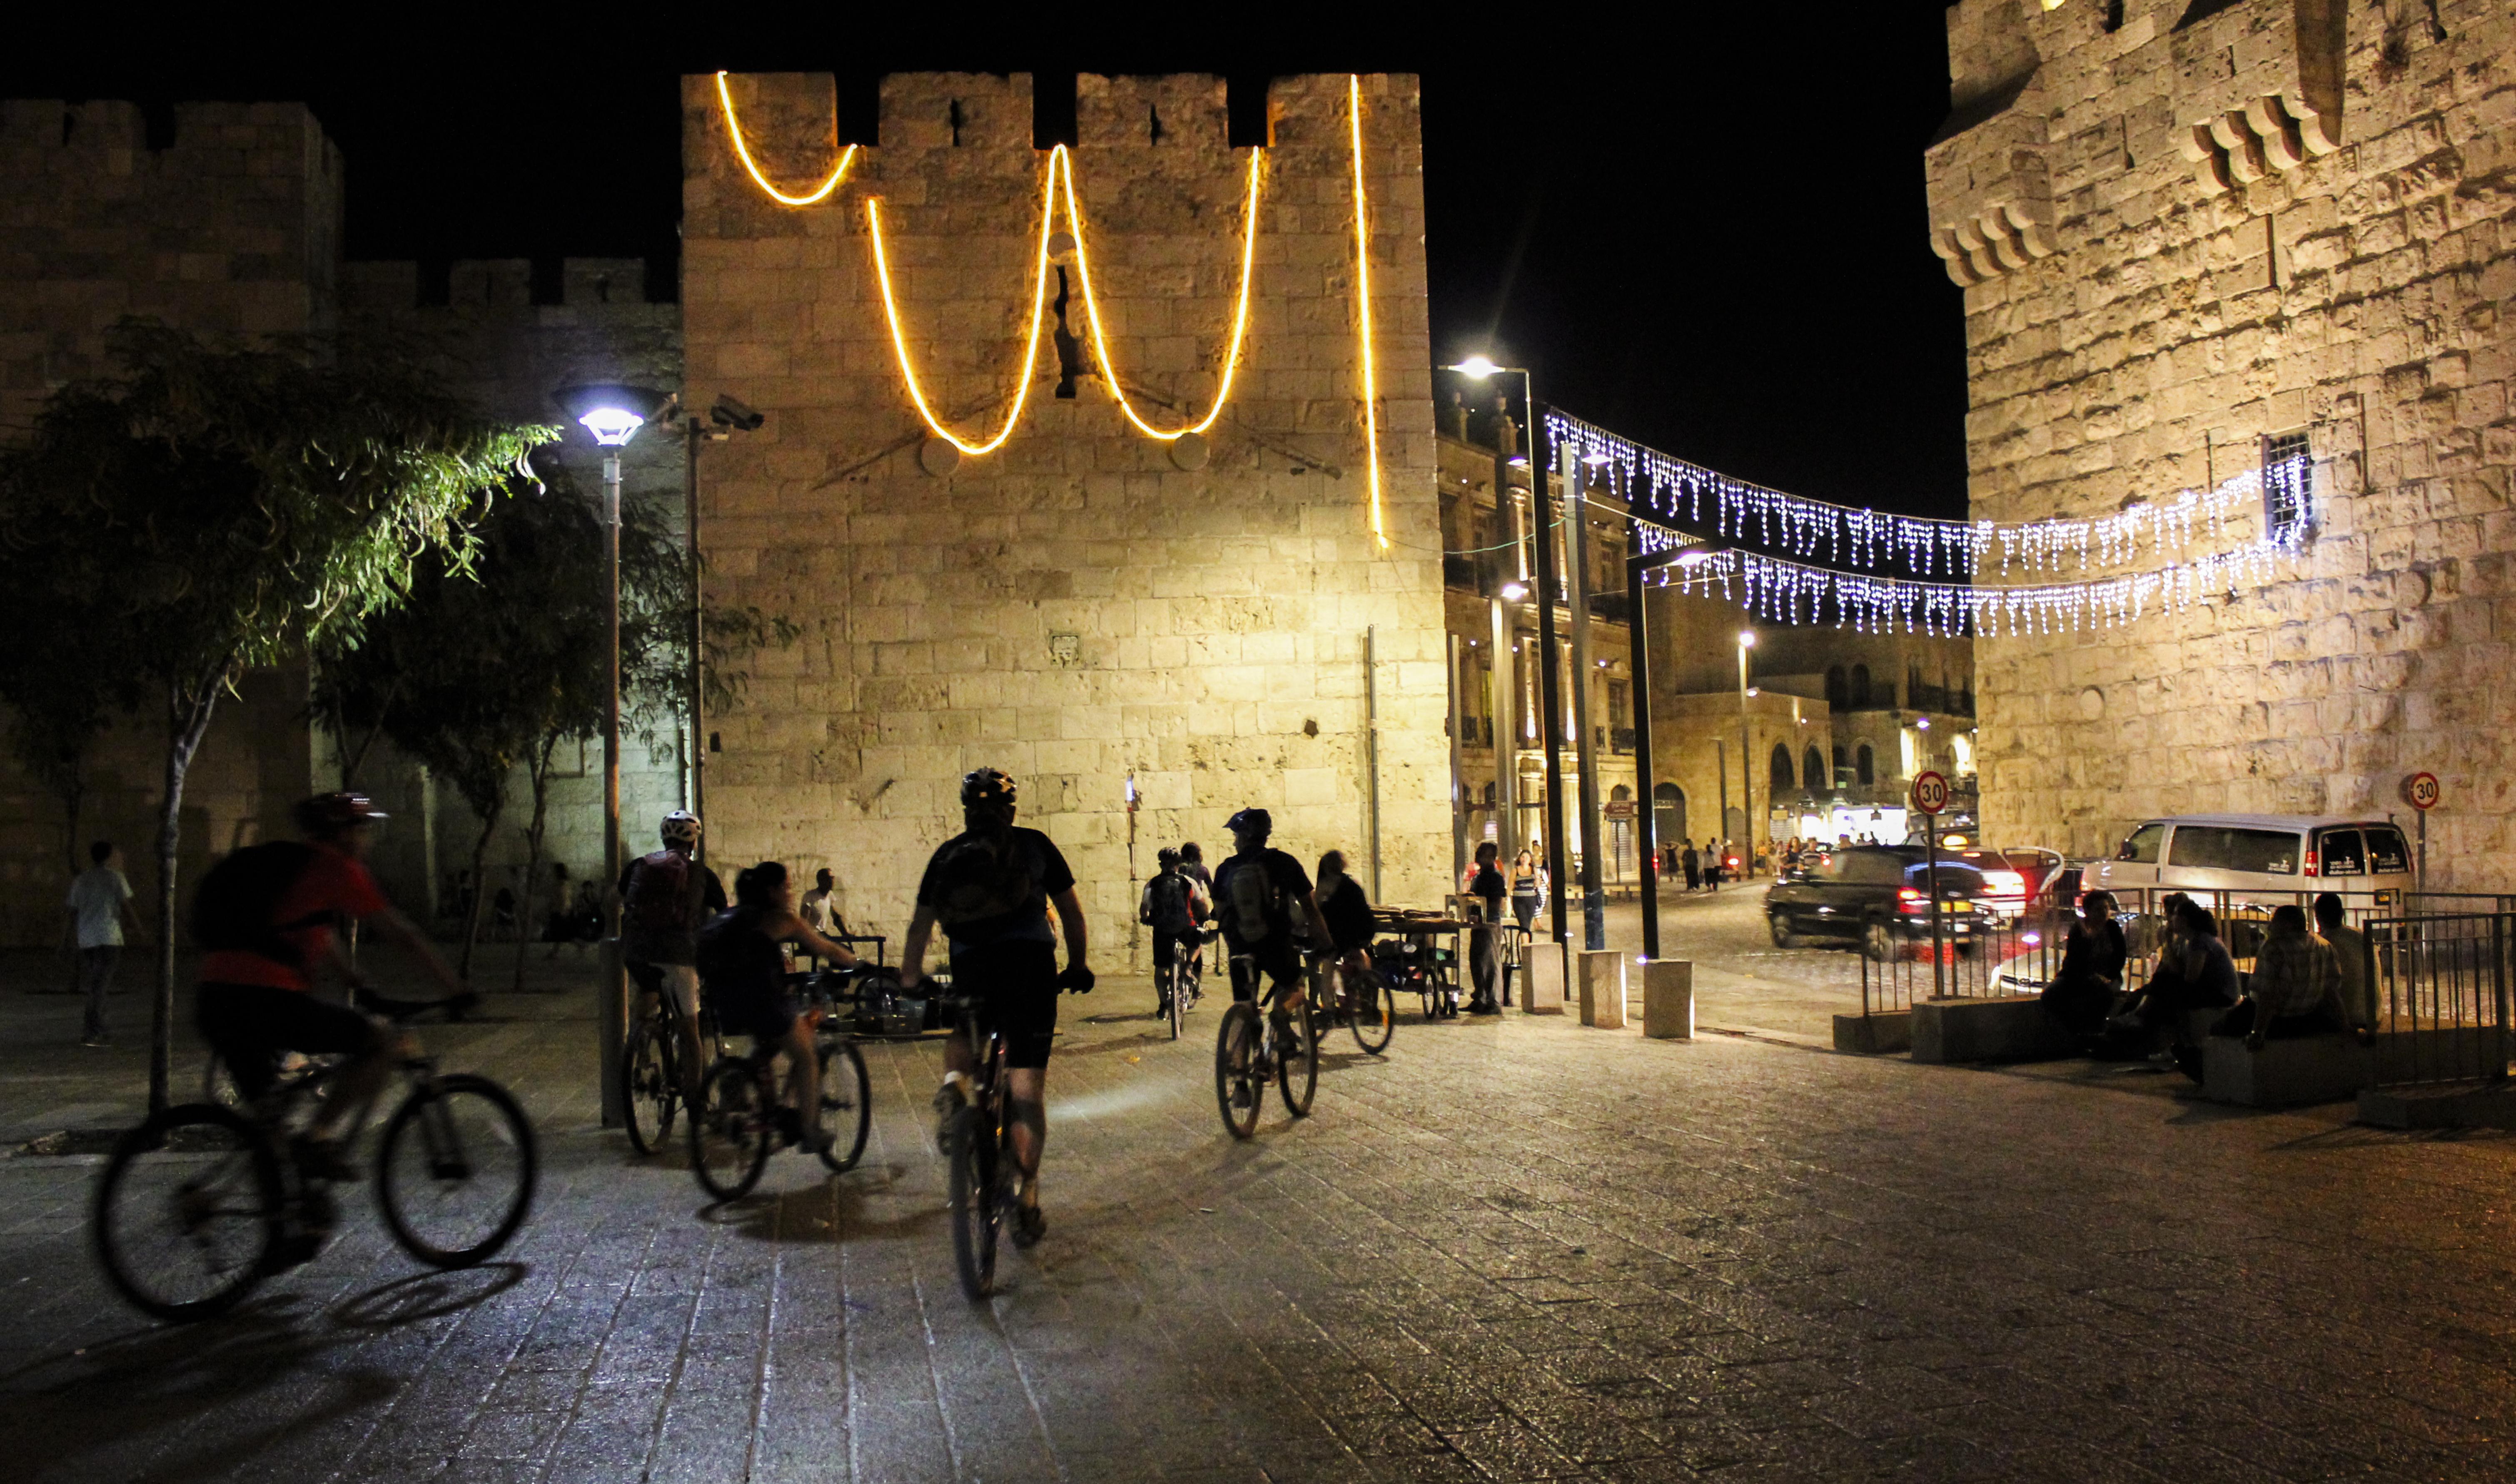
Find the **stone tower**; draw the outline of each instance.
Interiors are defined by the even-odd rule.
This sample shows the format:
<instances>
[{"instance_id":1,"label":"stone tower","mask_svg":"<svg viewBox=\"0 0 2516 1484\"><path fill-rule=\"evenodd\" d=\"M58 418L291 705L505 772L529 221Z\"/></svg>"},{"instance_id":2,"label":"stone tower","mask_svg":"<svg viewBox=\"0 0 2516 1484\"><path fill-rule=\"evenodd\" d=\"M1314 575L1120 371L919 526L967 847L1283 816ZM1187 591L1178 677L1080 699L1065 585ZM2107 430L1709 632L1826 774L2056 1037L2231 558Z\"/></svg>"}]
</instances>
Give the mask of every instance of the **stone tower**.
<instances>
[{"instance_id":1,"label":"stone tower","mask_svg":"<svg viewBox=\"0 0 2516 1484\"><path fill-rule=\"evenodd\" d=\"M1158 845L1189 839L1227 852L1224 818L1246 804L1275 810L1279 844L1304 857L1342 847L1368 886L1376 794L1384 900L1438 906L1448 869L1444 656L1416 89L1411 77L1360 79L1383 547L1371 527L1348 78L1299 76L1273 84L1244 350L1223 414L1200 441L1144 437L1112 402L1113 380L1153 426L1170 430L1213 407L1236 317L1249 150L1229 148L1224 83L1207 76L1078 79L1071 177L1085 224L1080 261L1062 219L1045 285L1071 290L1024 364L1051 150L1037 147L1028 75L896 74L882 82L878 143L859 149L837 188L809 206L774 200L738 156L715 76L686 79L684 309L691 402L729 392L769 415L762 431L710 448L701 474L711 601L758 606L801 625L801 642L755 658L747 704L713 722L707 802L718 865L766 856L837 867L859 930L901 932L927 853L959 826L958 778L985 763L1021 779L1026 822L1049 831L1075 866L1105 967L1127 964L1137 891ZM780 73L724 80L754 165L783 192L808 196L838 160L832 78ZM984 444L1027 392L1001 446L958 455L911 402L867 233L875 196L906 357L937 422ZM1079 272L1090 268L1108 361L1090 336Z\"/></svg>"},{"instance_id":2,"label":"stone tower","mask_svg":"<svg viewBox=\"0 0 2516 1484\"><path fill-rule=\"evenodd\" d=\"M2424 767L2445 781L2431 868L2441 888L2503 883L2516 835L2516 690L2508 686L2516 426L2508 405L2516 344L2506 310L2516 283L2516 12L2498 0L1964 0L1949 12L1952 115L1926 157L1933 244L1963 290L1971 395L1967 431L1974 516L2004 521L2110 515L2133 500L2164 500L2302 451L2311 473L2298 547L2263 584L2097 634L1986 638L1977 645L1987 833L2084 852L2110 849L2121 826L2150 813L2225 809L2287 812L2397 811L2400 778ZM2253 540L2295 509L2282 499L2242 511L2223 540ZM2114 572L2157 563L2148 550Z\"/></svg>"}]
</instances>

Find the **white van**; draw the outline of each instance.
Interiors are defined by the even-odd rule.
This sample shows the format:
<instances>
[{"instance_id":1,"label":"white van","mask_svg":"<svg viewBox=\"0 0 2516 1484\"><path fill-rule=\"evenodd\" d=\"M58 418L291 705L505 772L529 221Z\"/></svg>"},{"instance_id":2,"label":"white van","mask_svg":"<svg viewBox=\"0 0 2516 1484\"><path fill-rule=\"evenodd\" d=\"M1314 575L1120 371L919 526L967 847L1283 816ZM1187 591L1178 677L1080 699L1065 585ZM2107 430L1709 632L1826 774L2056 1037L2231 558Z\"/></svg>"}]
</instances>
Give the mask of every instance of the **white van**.
<instances>
[{"instance_id":1,"label":"white van","mask_svg":"<svg viewBox=\"0 0 2516 1484\"><path fill-rule=\"evenodd\" d=\"M2115 889L2153 887L2197 891L2266 894L2272 905L2329 889L2353 897L2371 892L2407 893L2414 885L2411 857L2402 832L2392 821L2347 816L2328 817L2198 814L2144 821L2123 838L2112 860L2095 864L2083 879L2084 887Z\"/></svg>"}]
</instances>

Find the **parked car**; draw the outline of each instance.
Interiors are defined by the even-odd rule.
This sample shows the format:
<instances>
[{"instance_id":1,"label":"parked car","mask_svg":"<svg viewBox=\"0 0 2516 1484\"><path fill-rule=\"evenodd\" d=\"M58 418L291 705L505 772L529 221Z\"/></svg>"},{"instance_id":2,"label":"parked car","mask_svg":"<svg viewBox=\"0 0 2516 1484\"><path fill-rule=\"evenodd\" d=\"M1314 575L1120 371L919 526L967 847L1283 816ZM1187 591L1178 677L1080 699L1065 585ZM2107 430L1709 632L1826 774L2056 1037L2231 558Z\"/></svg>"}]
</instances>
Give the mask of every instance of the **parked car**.
<instances>
[{"instance_id":1,"label":"parked car","mask_svg":"<svg viewBox=\"0 0 2516 1484\"><path fill-rule=\"evenodd\" d=\"M1980 872L1986 881L1988 904L2005 921L2022 917L2032 904L2045 903L2056 894L2067 864L2061 853L2047 849L2022 846L1995 849L1968 848L1952 853Z\"/></svg>"},{"instance_id":2,"label":"parked car","mask_svg":"<svg viewBox=\"0 0 2516 1484\"><path fill-rule=\"evenodd\" d=\"M2409 891L2414 884L2411 854L2401 831L2391 821L2350 816L2206 815L2172 816L2141 822L2125 836L2111 860L2096 865L2083 885L2118 891L2150 887L2260 895L2274 905L2327 889L2350 894Z\"/></svg>"},{"instance_id":3,"label":"parked car","mask_svg":"<svg viewBox=\"0 0 2516 1484\"><path fill-rule=\"evenodd\" d=\"M1826 853L1798 879L1780 882L1768 889L1765 900L1770 931L1778 947L1792 948L1806 938L1854 939L1875 960L1890 959L1901 945L1929 942L1933 932L1928 884L1931 872L1923 846L1917 845L1855 846ZM1963 948L1978 931L1994 927L1998 920L1983 871L1944 852L1938 862L1942 934Z\"/></svg>"}]
</instances>

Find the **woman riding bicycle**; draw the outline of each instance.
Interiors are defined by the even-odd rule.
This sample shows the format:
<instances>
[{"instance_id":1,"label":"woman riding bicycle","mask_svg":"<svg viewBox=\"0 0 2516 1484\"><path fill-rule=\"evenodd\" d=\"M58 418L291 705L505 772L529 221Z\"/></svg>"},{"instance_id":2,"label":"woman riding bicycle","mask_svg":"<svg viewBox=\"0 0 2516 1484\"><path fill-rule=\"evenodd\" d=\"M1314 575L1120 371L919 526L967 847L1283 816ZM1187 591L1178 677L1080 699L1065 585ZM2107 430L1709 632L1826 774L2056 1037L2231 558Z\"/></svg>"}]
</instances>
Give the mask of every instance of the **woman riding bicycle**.
<instances>
[{"instance_id":1,"label":"woman riding bicycle","mask_svg":"<svg viewBox=\"0 0 2516 1484\"><path fill-rule=\"evenodd\" d=\"M817 1154L831 1146L833 1135L819 1125L819 1072L812 1026L785 984L785 960L777 944L792 941L807 953L852 969L858 962L850 950L816 931L797 915L787 867L777 861L763 861L737 874L734 906L700 932L697 957L711 1002L725 1030L749 1035L763 1052L774 1047L786 1052L789 1065L787 1088L797 1144Z\"/></svg>"}]
</instances>

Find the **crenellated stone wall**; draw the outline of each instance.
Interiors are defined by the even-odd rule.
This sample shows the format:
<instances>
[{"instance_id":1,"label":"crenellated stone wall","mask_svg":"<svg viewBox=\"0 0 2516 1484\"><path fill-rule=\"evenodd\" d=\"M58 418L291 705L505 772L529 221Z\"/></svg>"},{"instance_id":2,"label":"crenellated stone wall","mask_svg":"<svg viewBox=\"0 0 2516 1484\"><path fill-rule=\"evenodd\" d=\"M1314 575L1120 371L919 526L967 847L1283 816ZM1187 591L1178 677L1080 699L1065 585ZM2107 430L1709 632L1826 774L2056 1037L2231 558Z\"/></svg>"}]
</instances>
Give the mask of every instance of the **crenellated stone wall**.
<instances>
[{"instance_id":1,"label":"crenellated stone wall","mask_svg":"<svg viewBox=\"0 0 2516 1484\"><path fill-rule=\"evenodd\" d=\"M957 780L983 763L1020 778L1026 819L1058 839L1076 868L1105 967L1133 962L1135 895L1159 845L1197 838L1212 857L1229 848L1222 822L1244 804L1275 810L1279 844L1307 859L1341 846L1367 877L1373 769L1365 724L1365 632L1376 631L1377 779L1386 900L1437 905L1449 868L1445 668L1416 86L1409 77L1363 78L1387 550L1368 531L1346 77L1278 79L1247 347L1224 415L1200 448L1173 450L1129 429L1095 371L1062 401L1051 345L1022 368L1046 152L1034 147L1030 77L929 73L885 78L878 145L861 149L844 186L819 206L787 208L758 190L734 153L712 76L686 79L684 308L690 379L768 412L763 431L726 446L703 487L703 541L715 595L801 619L804 642L759 663L748 709L725 720L708 790L719 858L833 859L860 926L899 934L928 852L958 826ZM1229 148L1221 79L1082 77L1073 169L1115 371L1157 425L1211 405L1233 319L1247 152ZM833 83L825 74L731 78L754 157L787 190L818 185L834 159ZM903 331L932 406L964 435L992 433L1022 374L1030 395L1007 442L985 456L953 457L910 405L887 327L867 238L866 197L879 196ZM1086 336L1079 283L1066 322Z\"/></svg>"},{"instance_id":2,"label":"crenellated stone wall","mask_svg":"<svg viewBox=\"0 0 2516 1484\"><path fill-rule=\"evenodd\" d=\"M1976 517L2008 521L2101 515L2258 469L2266 436L2305 434L2314 478L2309 538L2267 584L2097 634L1984 638L1977 646L1987 833L2095 852L2140 816L2185 810L2395 811L2401 776L2425 767L2445 780L2431 861L2440 886L2503 886L2516 832L2509 674L2516 426L2507 402L2516 355L2506 309L2516 278L2516 13L2497 0L2344 4L2339 0L1963 1L1950 12L1953 115L1926 158L1933 239L1962 289L1969 350L1971 495ZM2263 512L2249 506L2224 536L2230 545L2261 534Z\"/></svg>"}]
</instances>

